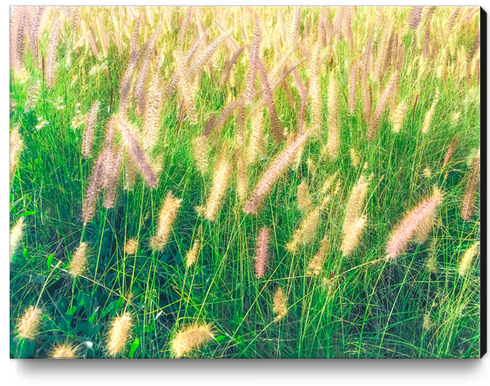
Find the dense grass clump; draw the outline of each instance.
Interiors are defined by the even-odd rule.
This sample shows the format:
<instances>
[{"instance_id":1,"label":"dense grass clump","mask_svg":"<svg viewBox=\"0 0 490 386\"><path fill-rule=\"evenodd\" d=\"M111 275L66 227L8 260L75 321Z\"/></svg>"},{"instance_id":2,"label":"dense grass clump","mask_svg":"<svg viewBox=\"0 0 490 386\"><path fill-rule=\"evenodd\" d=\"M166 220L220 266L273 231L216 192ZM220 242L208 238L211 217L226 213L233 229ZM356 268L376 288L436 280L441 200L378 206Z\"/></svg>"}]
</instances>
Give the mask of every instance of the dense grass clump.
<instances>
[{"instance_id":1,"label":"dense grass clump","mask_svg":"<svg viewBox=\"0 0 490 386\"><path fill-rule=\"evenodd\" d=\"M474 7L17 7L11 9L10 134L10 304L11 358L474 358L480 356L480 12Z\"/></svg>"}]
</instances>

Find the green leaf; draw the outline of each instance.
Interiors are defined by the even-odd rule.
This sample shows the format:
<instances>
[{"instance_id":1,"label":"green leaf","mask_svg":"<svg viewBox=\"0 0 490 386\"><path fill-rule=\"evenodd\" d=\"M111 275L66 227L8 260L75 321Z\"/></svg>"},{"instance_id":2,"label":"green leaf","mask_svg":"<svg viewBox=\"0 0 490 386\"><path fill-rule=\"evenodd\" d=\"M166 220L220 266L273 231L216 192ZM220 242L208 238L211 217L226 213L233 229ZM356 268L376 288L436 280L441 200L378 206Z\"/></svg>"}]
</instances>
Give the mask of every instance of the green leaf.
<instances>
[{"instance_id":1,"label":"green leaf","mask_svg":"<svg viewBox=\"0 0 490 386\"><path fill-rule=\"evenodd\" d=\"M138 337L136 337L131 346L129 354L129 358L132 359L135 351L138 347L139 345L139 341Z\"/></svg>"},{"instance_id":2,"label":"green leaf","mask_svg":"<svg viewBox=\"0 0 490 386\"><path fill-rule=\"evenodd\" d=\"M215 338L217 339L214 339L218 342L223 341L221 340L225 339L226 336L225 335L221 335Z\"/></svg>"},{"instance_id":3,"label":"green leaf","mask_svg":"<svg viewBox=\"0 0 490 386\"><path fill-rule=\"evenodd\" d=\"M100 306L98 306L90 318L89 317L89 321L92 325L94 321L94 319L98 311L99 307Z\"/></svg>"},{"instance_id":4,"label":"green leaf","mask_svg":"<svg viewBox=\"0 0 490 386\"><path fill-rule=\"evenodd\" d=\"M35 214L35 211L29 211L25 212L19 215L22 216L27 216Z\"/></svg>"},{"instance_id":5,"label":"green leaf","mask_svg":"<svg viewBox=\"0 0 490 386\"><path fill-rule=\"evenodd\" d=\"M73 315L76 310L76 306L72 306L66 313L68 315Z\"/></svg>"},{"instance_id":6,"label":"green leaf","mask_svg":"<svg viewBox=\"0 0 490 386\"><path fill-rule=\"evenodd\" d=\"M51 266L52 260L53 262L53 256L54 258L53 254L50 254L47 259L47 268L49 269Z\"/></svg>"}]
</instances>

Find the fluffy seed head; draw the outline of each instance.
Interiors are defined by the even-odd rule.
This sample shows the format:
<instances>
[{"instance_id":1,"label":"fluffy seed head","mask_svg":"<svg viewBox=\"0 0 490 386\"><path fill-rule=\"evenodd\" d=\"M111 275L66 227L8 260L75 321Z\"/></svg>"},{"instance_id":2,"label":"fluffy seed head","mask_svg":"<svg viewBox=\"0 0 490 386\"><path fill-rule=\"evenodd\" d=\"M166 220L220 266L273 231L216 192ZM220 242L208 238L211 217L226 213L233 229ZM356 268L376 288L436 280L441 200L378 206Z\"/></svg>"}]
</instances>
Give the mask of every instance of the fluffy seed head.
<instances>
[{"instance_id":1,"label":"fluffy seed head","mask_svg":"<svg viewBox=\"0 0 490 386\"><path fill-rule=\"evenodd\" d=\"M17 334L18 338L23 339L29 339L33 340L38 334L41 320L42 313L40 309L36 307L30 306L25 312L22 318L19 319L17 326Z\"/></svg>"},{"instance_id":2,"label":"fluffy seed head","mask_svg":"<svg viewBox=\"0 0 490 386\"><path fill-rule=\"evenodd\" d=\"M232 170L232 163L228 160L227 151L227 146L225 146L221 152L216 163L213 179L213 186L209 197L206 206L204 217L210 221L214 221L217 213L227 189Z\"/></svg>"},{"instance_id":3,"label":"fluffy seed head","mask_svg":"<svg viewBox=\"0 0 490 386\"><path fill-rule=\"evenodd\" d=\"M208 147L207 138L204 134L195 139L194 150L194 157L199 170L203 176L207 172L208 168Z\"/></svg>"},{"instance_id":4,"label":"fluffy seed head","mask_svg":"<svg viewBox=\"0 0 490 386\"><path fill-rule=\"evenodd\" d=\"M260 231L257 243L256 251L255 270L257 279L258 278L262 277L265 273L267 269L268 253L269 231L267 227L263 227Z\"/></svg>"},{"instance_id":5,"label":"fluffy seed head","mask_svg":"<svg viewBox=\"0 0 490 386\"><path fill-rule=\"evenodd\" d=\"M345 232L341 247L341 249L343 256L347 256L351 254L353 250L357 247L361 238L367 219L366 215L361 217L357 218L351 223L349 228Z\"/></svg>"},{"instance_id":6,"label":"fluffy seed head","mask_svg":"<svg viewBox=\"0 0 490 386\"><path fill-rule=\"evenodd\" d=\"M456 134L453 138L450 145L447 150L442 167L442 169L448 164L452 157L452 155L455 149L459 138L459 134Z\"/></svg>"},{"instance_id":7,"label":"fluffy seed head","mask_svg":"<svg viewBox=\"0 0 490 386\"><path fill-rule=\"evenodd\" d=\"M172 229L172 226L177 216L182 200L177 198L173 197L172 192L169 192L166 197L162 206L159 216L158 225L156 234L152 238L150 242L150 246L153 250L158 251L162 251L166 244L169 236Z\"/></svg>"},{"instance_id":8,"label":"fluffy seed head","mask_svg":"<svg viewBox=\"0 0 490 386\"><path fill-rule=\"evenodd\" d=\"M138 245L138 241L134 238L127 240L125 246L125 253L128 255L135 255L137 252Z\"/></svg>"},{"instance_id":9,"label":"fluffy seed head","mask_svg":"<svg viewBox=\"0 0 490 386\"><path fill-rule=\"evenodd\" d=\"M287 303L286 305L287 300L285 296L281 287L278 287L278 288L274 296L273 303L273 312L277 315L274 321L278 321L285 317L287 313Z\"/></svg>"},{"instance_id":10,"label":"fluffy seed head","mask_svg":"<svg viewBox=\"0 0 490 386\"><path fill-rule=\"evenodd\" d=\"M395 231L392 235L388 243L386 251L389 258L395 258L403 251L417 229L424 220L433 213L434 208L438 206L443 196L441 192L435 187L432 197L425 199L415 208L407 214L399 224Z\"/></svg>"},{"instance_id":11,"label":"fluffy seed head","mask_svg":"<svg viewBox=\"0 0 490 386\"><path fill-rule=\"evenodd\" d=\"M479 242L474 243L469 249L467 249L462 258L459 265L458 272L460 276L465 276L470 266L473 259L476 255L478 252L478 248Z\"/></svg>"},{"instance_id":12,"label":"fluffy seed head","mask_svg":"<svg viewBox=\"0 0 490 386\"><path fill-rule=\"evenodd\" d=\"M298 207L300 211L305 212L310 210L312 205L312 200L310 196L307 184L305 180L302 180L300 184L297 189L297 193Z\"/></svg>"},{"instance_id":13,"label":"fluffy seed head","mask_svg":"<svg viewBox=\"0 0 490 386\"><path fill-rule=\"evenodd\" d=\"M20 218L11 230L10 235L10 261L11 261L22 239L23 235L24 223L25 217L20 217Z\"/></svg>"},{"instance_id":14,"label":"fluffy seed head","mask_svg":"<svg viewBox=\"0 0 490 386\"><path fill-rule=\"evenodd\" d=\"M399 133L403 123L407 111L409 106L405 101L402 101L396 109L396 110L393 115L392 121L393 125L393 132L395 133Z\"/></svg>"},{"instance_id":15,"label":"fluffy seed head","mask_svg":"<svg viewBox=\"0 0 490 386\"><path fill-rule=\"evenodd\" d=\"M307 276L317 276L321 273L322 267L326 257L328 251L329 245L328 239L326 237L322 240L320 248L315 256L311 260L306 273Z\"/></svg>"},{"instance_id":16,"label":"fluffy seed head","mask_svg":"<svg viewBox=\"0 0 490 386\"><path fill-rule=\"evenodd\" d=\"M53 348L52 352L51 353L51 358L54 359L76 359L77 357L77 350L74 344L65 343L63 344L56 344Z\"/></svg>"},{"instance_id":17,"label":"fluffy seed head","mask_svg":"<svg viewBox=\"0 0 490 386\"><path fill-rule=\"evenodd\" d=\"M461 215L464 220L469 220L473 212L474 203L476 196L480 174L480 152L479 150L475 159L474 159L471 173L464 196L462 210Z\"/></svg>"},{"instance_id":18,"label":"fluffy seed head","mask_svg":"<svg viewBox=\"0 0 490 386\"><path fill-rule=\"evenodd\" d=\"M360 217L363 209L368 190L369 185L365 178L362 174L357 183L353 188L346 208L346 213L343 225L343 231L344 235L350 233L352 227L354 222Z\"/></svg>"},{"instance_id":19,"label":"fluffy seed head","mask_svg":"<svg viewBox=\"0 0 490 386\"><path fill-rule=\"evenodd\" d=\"M79 246L75 251L71 260L70 265L69 272L72 277L77 277L81 275L85 269L88 251L88 246L86 242L82 242Z\"/></svg>"},{"instance_id":20,"label":"fluffy seed head","mask_svg":"<svg viewBox=\"0 0 490 386\"><path fill-rule=\"evenodd\" d=\"M214 338L213 325L196 322L195 323L185 326L176 334L171 343L171 347L172 353L176 358L180 358L184 356L189 355L192 351L200 348Z\"/></svg>"},{"instance_id":21,"label":"fluffy seed head","mask_svg":"<svg viewBox=\"0 0 490 386\"><path fill-rule=\"evenodd\" d=\"M294 161L296 156L307 140L312 133L311 131L307 131L302 134L298 135L296 139L287 146L279 155L276 159L269 167L263 175L256 186L249 200L245 203L244 212L251 214L256 214L259 207L272 187L274 183Z\"/></svg>"},{"instance_id":22,"label":"fluffy seed head","mask_svg":"<svg viewBox=\"0 0 490 386\"><path fill-rule=\"evenodd\" d=\"M111 323L108 335L107 344L107 351L109 356L115 356L123 351L127 343L131 331L132 323L132 316L126 312L122 315L114 318Z\"/></svg>"},{"instance_id":23,"label":"fluffy seed head","mask_svg":"<svg viewBox=\"0 0 490 386\"><path fill-rule=\"evenodd\" d=\"M339 104L338 100L339 92L338 86L333 71L330 77L330 79L328 90L328 139L326 147L327 152L331 158L336 158L339 153L340 138L339 129L339 116L338 118L339 110Z\"/></svg>"},{"instance_id":24,"label":"fluffy seed head","mask_svg":"<svg viewBox=\"0 0 490 386\"><path fill-rule=\"evenodd\" d=\"M95 123L97 115L98 107L99 104L97 100L92 103L92 106L87 118L82 146L82 154L84 158L89 158L92 154L92 149L94 137L94 131Z\"/></svg>"}]
</instances>

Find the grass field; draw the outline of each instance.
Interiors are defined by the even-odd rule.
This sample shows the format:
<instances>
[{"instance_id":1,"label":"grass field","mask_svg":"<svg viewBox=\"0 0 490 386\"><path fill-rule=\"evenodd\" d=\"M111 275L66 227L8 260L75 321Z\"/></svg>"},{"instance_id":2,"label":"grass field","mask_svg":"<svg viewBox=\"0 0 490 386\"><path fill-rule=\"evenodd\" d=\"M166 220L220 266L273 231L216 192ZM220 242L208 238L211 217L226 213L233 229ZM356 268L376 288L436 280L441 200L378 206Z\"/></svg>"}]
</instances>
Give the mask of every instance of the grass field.
<instances>
[{"instance_id":1,"label":"grass field","mask_svg":"<svg viewBox=\"0 0 490 386\"><path fill-rule=\"evenodd\" d=\"M10 129L10 353L12 358L78 357L82 358L475 358L480 356L479 168L480 162L480 10L475 7L16 7L11 14Z\"/></svg>"}]
</instances>

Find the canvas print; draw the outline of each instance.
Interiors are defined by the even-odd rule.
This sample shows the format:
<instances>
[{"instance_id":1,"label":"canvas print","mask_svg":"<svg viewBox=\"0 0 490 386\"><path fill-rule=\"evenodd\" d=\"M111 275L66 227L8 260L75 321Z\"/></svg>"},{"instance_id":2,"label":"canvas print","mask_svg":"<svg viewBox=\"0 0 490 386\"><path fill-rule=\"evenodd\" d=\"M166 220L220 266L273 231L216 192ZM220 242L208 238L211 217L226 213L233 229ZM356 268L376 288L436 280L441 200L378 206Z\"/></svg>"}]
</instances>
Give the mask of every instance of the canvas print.
<instances>
[{"instance_id":1,"label":"canvas print","mask_svg":"<svg viewBox=\"0 0 490 386\"><path fill-rule=\"evenodd\" d=\"M194 7L18 6L10 9L10 358L357 358L479 358L482 354L480 287L484 279L480 264L480 60L481 8L472 6Z\"/></svg>"}]
</instances>

